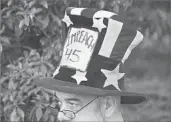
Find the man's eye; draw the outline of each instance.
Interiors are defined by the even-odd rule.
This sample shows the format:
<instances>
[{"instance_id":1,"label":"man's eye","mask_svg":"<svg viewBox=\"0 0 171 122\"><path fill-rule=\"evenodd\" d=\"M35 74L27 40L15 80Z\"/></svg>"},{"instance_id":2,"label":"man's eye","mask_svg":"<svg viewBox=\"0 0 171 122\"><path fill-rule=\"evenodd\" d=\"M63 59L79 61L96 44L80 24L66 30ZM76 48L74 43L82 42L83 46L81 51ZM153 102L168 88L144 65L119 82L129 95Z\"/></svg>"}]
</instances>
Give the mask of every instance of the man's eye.
<instances>
[{"instance_id":1,"label":"man's eye","mask_svg":"<svg viewBox=\"0 0 171 122\"><path fill-rule=\"evenodd\" d=\"M69 102L69 105L74 106L72 107L76 107L80 105L76 103Z\"/></svg>"}]
</instances>

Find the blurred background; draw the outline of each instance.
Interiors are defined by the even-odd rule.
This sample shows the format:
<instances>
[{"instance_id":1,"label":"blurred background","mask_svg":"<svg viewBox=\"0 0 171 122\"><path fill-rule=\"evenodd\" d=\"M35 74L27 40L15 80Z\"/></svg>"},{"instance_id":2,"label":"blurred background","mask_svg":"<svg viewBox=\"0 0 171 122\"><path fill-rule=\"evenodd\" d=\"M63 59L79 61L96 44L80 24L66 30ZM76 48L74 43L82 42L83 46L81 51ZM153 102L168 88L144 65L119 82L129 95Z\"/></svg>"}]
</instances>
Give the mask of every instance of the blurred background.
<instances>
[{"instance_id":1,"label":"blurred background","mask_svg":"<svg viewBox=\"0 0 171 122\"><path fill-rule=\"evenodd\" d=\"M1 0L0 21L0 54L1 58L0 62L1 72L0 82L1 86L1 117L2 121L25 121L33 117L30 113L35 115L35 121L41 120L41 116L48 116L48 112L44 110L39 100L45 99L47 104L51 98L49 94L40 91L34 84L34 79L45 77L51 77L60 60L63 41L61 38L61 20L64 14L65 9L70 6L77 7L85 7L102 9L114 12L126 16L144 35L144 40L137 48L133 50L129 58L125 63L125 67L126 77L125 82L127 91L137 92L141 93L148 94L149 98L146 102L138 105L122 105L122 109L125 121L146 121L153 122L161 121L166 122L171 121L171 0ZM46 117L43 119L50 121L55 121L54 117ZM33 110L34 105L38 106ZM45 98L40 97L42 94Z\"/></svg>"}]
</instances>

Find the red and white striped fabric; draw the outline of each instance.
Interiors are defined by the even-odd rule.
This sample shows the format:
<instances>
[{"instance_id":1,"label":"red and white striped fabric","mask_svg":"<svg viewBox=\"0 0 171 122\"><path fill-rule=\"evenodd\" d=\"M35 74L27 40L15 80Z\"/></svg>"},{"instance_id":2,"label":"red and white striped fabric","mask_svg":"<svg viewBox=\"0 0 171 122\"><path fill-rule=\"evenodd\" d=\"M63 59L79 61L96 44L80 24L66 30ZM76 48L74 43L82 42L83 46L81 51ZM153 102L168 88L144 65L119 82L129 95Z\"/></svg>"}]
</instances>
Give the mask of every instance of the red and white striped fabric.
<instances>
[{"instance_id":1,"label":"red and white striped fabric","mask_svg":"<svg viewBox=\"0 0 171 122\"><path fill-rule=\"evenodd\" d=\"M128 20L117 14L112 12L101 10L86 8L76 8L70 7L66 9L64 18L63 19L63 32L64 37L63 37L66 42L64 48L62 59L60 65L54 73L54 77L58 74L61 67L68 67L72 69L78 70L76 74L72 78L76 79L78 85L84 80L89 80L85 76L88 72L97 71L100 67L100 71L104 74L106 78L106 82L103 83L103 87L106 87L112 85L117 89L120 90L118 81L124 76L124 72L120 71L120 67L130 55L132 50L143 40L143 35L130 24ZM81 30L87 33L90 33L90 29L91 30L98 32L98 40L96 35L97 42L94 42L95 46L91 46L94 48L91 53L85 53L89 50L83 50L85 46L80 46L84 42L77 39L82 37L81 36L80 32L78 33L77 29ZM70 61L66 60L65 55L73 53L72 51L68 52L68 47L73 48L70 50L77 49L76 51L82 52L82 54L75 54L80 58L80 63L76 62L73 62L73 59L70 59ZM80 45L73 45L74 43L80 43ZM92 54L97 58L91 58ZM91 34L94 36L97 34ZM90 43L89 41L84 43ZM86 28L88 31L86 32ZM111 79L115 78L115 80Z\"/></svg>"},{"instance_id":2,"label":"red and white striped fabric","mask_svg":"<svg viewBox=\"0 0 171 122\"><path fill-rule=\"evenodd\" d=\"M138 94L124 92L123 80L124 72L122 69L122 65L128 58L132 51L143 39L143 35L125 18L115 13L107 11L87 8L76 8L70 7L66 9L64 17L62 20L63 33L62 35L65 42L63 49L63 53L62 58L59 65L53 75L53 79L46 79L39 83L48 88L53 89L70 92L73 93L78 92L83 93L85 92L89 94L97 95L115 95L117 94L123 96L132 96L132 98ZM145 99L139 94L139 102ZM134 103L137 101L130 101Z\"/></svg>"},{"instance_id":3,"label":"red and white striped fabric","mask_svg":"<svg viewBox=\"0 0 171 122\"><path fill-rule=\"evenodd\" d=\"M131 25L127 19L125 18L112 12L101 10L86 8L77 8L69 7L66 11L65 16L63 20L64 23L71 23L67 20L66 22L65 19L66 15L72 24L69 24L72 26L74 22L75 25L77 24L75 20L74 19L78 19L75 17L79 17L84 19L87 18L91 19L91 21L96 18L100 19L100 18L106 19L107 19L106 28L105 27L106 31L104 32L102 31L101 33L105 33L103 38L103 42L99 51L99 55L101 55L110 58L112 53L112 59L113 58L122 62L123 63L124 63L126 59L127 59L131 52L143 39L143 35L137 30L135 28L132 24ZM85 22L86 20L81 23L87 22ZM69 17L73 16L72 17L72 18Z\"/></svg>"}]
</instances>

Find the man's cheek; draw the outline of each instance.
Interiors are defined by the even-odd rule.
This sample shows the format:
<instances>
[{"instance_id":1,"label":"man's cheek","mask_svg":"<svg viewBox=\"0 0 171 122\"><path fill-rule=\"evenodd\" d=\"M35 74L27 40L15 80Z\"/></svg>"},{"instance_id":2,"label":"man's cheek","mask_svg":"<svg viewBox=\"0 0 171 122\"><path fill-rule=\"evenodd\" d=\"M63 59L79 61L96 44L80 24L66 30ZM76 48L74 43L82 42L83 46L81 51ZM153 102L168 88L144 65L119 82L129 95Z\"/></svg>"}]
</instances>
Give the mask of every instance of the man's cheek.
<instances>
[{"instance_id":1,"label":"man's cheek","mask_svg":"<svg viewBox=\"0 0 171 122\"><path fill-rule=\"evenodd\" d=\"M101 119L99 118L100 116L96 114L98 113L89 112L85 112L87 113L77 115L75 119L74 118L73 122L76 121L74 122L78 121L76 122L82 122L80 121L84 122L88 121L86 122L90 121L88 122L97 121L99 122Z\"/></svg>"},{"instance_id":2,"label":"man's cheek","mask_svg":"<svg viewBox=\"0 0 171 122\"><path fill-rule=\"evenodd\" d=\"M61 121L68 121L71 120L67 117L61 112L59 112L58 115L58 120Z\"/></svg>"}]
</instances>

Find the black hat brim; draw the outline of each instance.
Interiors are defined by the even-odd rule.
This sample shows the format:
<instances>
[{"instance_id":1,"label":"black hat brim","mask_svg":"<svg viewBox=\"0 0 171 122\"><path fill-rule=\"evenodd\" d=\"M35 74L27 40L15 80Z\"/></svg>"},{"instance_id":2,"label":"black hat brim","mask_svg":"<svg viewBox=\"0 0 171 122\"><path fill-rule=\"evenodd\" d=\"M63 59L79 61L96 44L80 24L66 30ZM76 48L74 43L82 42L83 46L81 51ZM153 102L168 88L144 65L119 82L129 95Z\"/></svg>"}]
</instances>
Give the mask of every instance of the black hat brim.
<instances>
[{"instance_id":1,"label":"black hat brim","mask_svg":"<svg viewBox=\"0 0 171 122\"><path fill-rule=\"evenodd\" d=\"M78 85L74 83L61 81L62 80L58 80L51 78L45 78L37 80L35 82L37 85L47 89L54 90L62 92L77 94L93 95L96 96L121 96L121 104L136 104L144 102L146 100L146 96L143 94L130 92L126 92L117 90L111 90L96 88L87 86L79 85Z\"/></svg>"}]
</instances>

